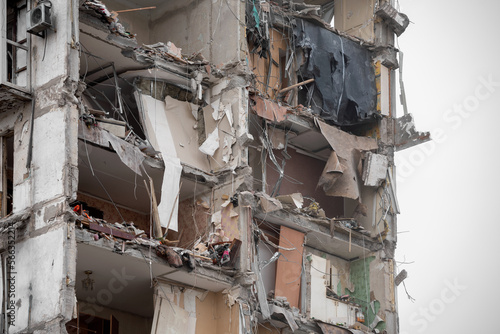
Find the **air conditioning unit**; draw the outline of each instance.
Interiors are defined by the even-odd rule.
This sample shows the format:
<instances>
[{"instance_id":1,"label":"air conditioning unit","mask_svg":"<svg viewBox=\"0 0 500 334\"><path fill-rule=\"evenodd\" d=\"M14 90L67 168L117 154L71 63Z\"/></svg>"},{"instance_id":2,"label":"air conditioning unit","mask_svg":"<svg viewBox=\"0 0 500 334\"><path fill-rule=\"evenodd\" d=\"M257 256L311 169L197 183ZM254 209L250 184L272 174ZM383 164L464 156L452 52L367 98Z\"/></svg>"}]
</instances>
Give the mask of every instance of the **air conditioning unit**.
<instances>
[{"instance_id":1,"label":"air conditioning unit","mask_svg":"<svg viewBox=\"0 0 500 334\"><path fill-rule=\"evenodd\" d=\"M48 3L41 3L27 13L28 19L28 27L27 32L37 35L46 30L52 28L51 11L51 5Z\"/></svg>"}]
</instances>

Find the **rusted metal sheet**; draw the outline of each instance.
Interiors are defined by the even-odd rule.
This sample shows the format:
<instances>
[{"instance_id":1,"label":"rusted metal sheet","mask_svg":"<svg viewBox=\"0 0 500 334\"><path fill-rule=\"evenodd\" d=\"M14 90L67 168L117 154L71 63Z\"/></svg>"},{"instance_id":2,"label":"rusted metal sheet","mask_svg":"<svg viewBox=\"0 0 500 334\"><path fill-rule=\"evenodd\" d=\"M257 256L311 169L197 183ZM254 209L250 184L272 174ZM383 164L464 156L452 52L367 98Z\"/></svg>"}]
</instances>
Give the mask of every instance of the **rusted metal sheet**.
<instances>
[{"instance_id":1,"label":"rusted metal sheet","mask_svg":"<svg viewBox=\"0 0 500 334\"><path fill-rule=\"evenodd\" d=\"M281 122L285 120L287 112L287 108L280 105L272 101L264 99L258 96L250 96L251 99L254 103L252 108L258 115L264 118L274 122Z\"/></svg>"},{"instance_id":2,"label":"rusted metal sheet","mask_svg":"<svg viewBox=\"0 0 500 334\"><path fill-rule=\"evenodd\" d=\"M288 251L282 250L283 257L278 258L276 273L275 296L278 297L286 297L291 307L295 307L299 308L300 288L302 269L302 255L304 239L304 233L282 226L280 228L280 235L279 246L285 248L296 248L293 250Z\"/></svg>"}]
</instances>

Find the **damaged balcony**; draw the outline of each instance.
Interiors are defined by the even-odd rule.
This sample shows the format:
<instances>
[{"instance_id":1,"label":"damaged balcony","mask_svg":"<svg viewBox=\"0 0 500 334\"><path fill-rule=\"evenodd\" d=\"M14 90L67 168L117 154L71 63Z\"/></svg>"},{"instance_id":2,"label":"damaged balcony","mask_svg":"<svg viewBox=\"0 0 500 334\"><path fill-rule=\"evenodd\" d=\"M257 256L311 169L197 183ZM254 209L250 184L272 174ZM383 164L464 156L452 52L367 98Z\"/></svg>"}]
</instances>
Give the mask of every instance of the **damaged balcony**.
<instances>
[{"instance_id":1,"label":"damaged balcony","mask_svg":"<svg viewBox=\"0 0 500 334\"><path fill-rule=\"evenodd\" d=\"M378 21L372 8L366 2L328 1L307 1L305 5L282 1L278 4L264 2L247 4L247 36L249 64L254 76L254 83L249 93L250 134L261 143L252 142L249 147L249 162L254 175L256 193L252 203L254 240L256 257L251 269L257 273L257 285L260 313L259 323L300 332L370 332L374 329L384 330L387 318L383 310L395 310L394 288L389 299L381 286L390 287L394 276L393 256L396 239L396 216L399 212L393 179L395 174L392 148L395 144L395 127L402 141L417 141L416 136L426 137L414 130L408 139L399 128L404 121L395 120L395 92L394 69L398 67L391 38L383 39L379 27L389 31L387 22ZM360 20L365 12L368 21L359 38L354 30L339 31L320 19L335 16L336 28L344 23L336 17L346 13L346 7L355 14L353 19Z\"/></svg>"},{"instance_id":2,"label":"damaged balcony","mask_svg":"<svg viewBox=\"0 0 500 334\"><path fill-rule=\"evenodd\" d=\"M191 307L201 309L209 307L216 301L224 298L222 291L231 287L234 283L231 272L228 267L216 267L209 264L199 263L189 255L183 254L182 258L189 257L189 261L182 261L181 256L176 253L163 254L159 251L151 251L146 239L141 243L126 239L125 233L113 236L112 233L96 239L99 232L77 228L77 259L76 276L79 319L75 319L66 325L69 333L77 333L77 330L92 329L93 322L87 322L85 316L109 319L112 314L120 328L128 328L128 332L152 332L152 328L161 328L163 317L171 313L165 306L174 307L180 302L179 298L183 297L185 307L190 300ZM159 298L164 301L163 307L159 302ZM193 293L184 296L186 290ZM197 296L198 300L190 299ZM91 283L85 280L91 278Z\"/></svg>"},{"instance_id":3,"label":"damaged balcony","mask_svg":"<svg viewBox=\"0 0 500 334\"><path fill-rule=\"evenodd\" d=\"M244 126L239 126L243 82L235 83L220 76L219 69L204 59L203 52L213 59L219 57L210 49L205 51L203 45L189 56L175 46L184 44L187 30L178 29L179 16L187 15L192 20L206 12L208 3L173 1L166 2L80 1L80 78L81 114L79 124L79 179L77 200L71 204L76 215L78 251L77 266L77 281L83 281L90 270L96 281L103 282L97 291L106 291L106 283L113 281L113 273L125 271L132 280L108 303L91 298L96 294L77 287L81 324L88 320L84 315L93 310L100 317L108 318L108 313L128 312L134 315L124 322L135 321L136 332L161 332L166 325L165 319L176 318L179 333L185 328L222 326L225 322L237 321L239 311L228 310L222 291L235 285L233 277L244 258L240 254L242 236L239 232L239 207L230 190L242 182L232 176L244 155L239 153L248 138ZM189 307L199 307L212 314L213 303L219 304L220 319L211 324L193 319L192 309L185 315ZM140 11L128 12L139 5L151 7ZM78 327L79 319L74 319L70 325ZM103 321L113 324L113 318Z\"/></svg>"}]
</instances>

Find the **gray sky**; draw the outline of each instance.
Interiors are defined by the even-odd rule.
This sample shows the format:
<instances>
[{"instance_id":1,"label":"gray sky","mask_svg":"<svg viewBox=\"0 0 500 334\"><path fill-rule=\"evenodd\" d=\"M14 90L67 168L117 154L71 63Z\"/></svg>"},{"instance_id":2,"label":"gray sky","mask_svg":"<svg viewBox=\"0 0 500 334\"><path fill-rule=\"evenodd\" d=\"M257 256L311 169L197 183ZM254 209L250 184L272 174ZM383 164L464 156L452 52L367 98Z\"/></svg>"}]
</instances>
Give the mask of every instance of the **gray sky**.
<instances>
[{"instance_id":1,"label":"gray sky","mask_svg":"<svg viewBox=\"0 0 500 334\"><path fill-rule=\"evenodd\" d=\"M468 2L454 1L400 0L400 10L408 15L412 23L399 39L399 45L404 54L404 80L409 110L414 116L417 129L431 132L435 139L431 142L397 153L396 160L398 167L398 197L402 212L398 219L398 236L397 261L415 262L411 264L399 264L398 270L406 269L410 275L405 281L409 294L417 300L412 303L407 297L402 284L398 287L401 334L413 334L498 332L500 290L497 277L500 273L499 250L497 246L500 226L497 210L500 206L500 197L497 193L500 182L500 154L494 143L499 142L500 110L500 2L491 0Z\"/></svg>"}]
</instances>

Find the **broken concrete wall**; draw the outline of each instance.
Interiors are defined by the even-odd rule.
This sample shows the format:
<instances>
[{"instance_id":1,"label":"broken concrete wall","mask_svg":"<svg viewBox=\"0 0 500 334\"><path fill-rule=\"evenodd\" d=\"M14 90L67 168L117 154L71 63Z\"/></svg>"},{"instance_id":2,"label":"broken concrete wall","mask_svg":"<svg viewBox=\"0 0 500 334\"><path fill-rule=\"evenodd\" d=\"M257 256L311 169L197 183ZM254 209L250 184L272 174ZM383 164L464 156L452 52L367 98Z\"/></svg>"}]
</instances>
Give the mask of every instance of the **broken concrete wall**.
<instances>
[{"instance_id":1,"label":"broken concrete wall","mask_svg":"<svg viewBox=\"0 0 500 334\"><path fill-rule=\"evenodd\" d=\"M334 16L335 28L350 35L355 36L368 42L373 42L374 38L374 14L376 1L372 0L337 0L335 4Z\"/></svg>"},{"instance_id":2,"label":"broken concrete wall","mask_svg":"<svg viewBox=\"0 0 500 334\"><path fill-rule=\"evenodd\" d=\"M75 94L79 63L77 50L70 47L79 39L74 34L78 31L77 6L79 1L53 0L52 5L52 16L57 18L55 22L57 33L49 29L45 39L32 36L32 76L34 107L34 120L31 119L31 109L29 105L24 108L23 116L15 127L15 139L19 140L14 146L16 168L14 194L14 215L29 208L32 212L27 238L16 240L16 270L19 274L16 278L16 324L9 329L9 333L31 332L36 329L40 333L63 333L64 323L71 318L74 304L74 287L76 250L73 233L69 231L65 214L67 209L67 201L76 198L77 172L77 127L78 109ZM28 144L32 143L32 151ZM30 168L25 168L27 162Z\"/></svg>"},{"instance_id":3,"label":"broken concrete wall","mask_svg":"<svg viewBox=\"0 0 500 334\"><path fill-rule=\"evenodd\" d=\"M16 243L15 270L17 274L13 275L15 283L15 292L11 302L15 304L15 325L9 328L9 333L24 333L38 328L41 333L62 333L65 322L71 318L73 309L72 305L75 299L74 294L74 271L76 252L76 248L74 244L74 235L67 231L70 227L62 217L51 223L51 230L46 229L33 231L28 238Z\"/></svg>"},{"instance_id":4,"label":"broken concrete wall","mask_svg":"<svg viewBox=\"0 0 500 334\"><path fill-rule=\"evenodd\" d=\"M245 6L240 2L227 2L223 0L203 0L201 1L169 1L169 6L161 16L155 16L150 25L150 40L156 42L165 42L172 41L176 46L182 48L184 54L192 54L200 52L207 60L216 65L220 65L234 61L239 61L241 31L245 31L240 26L240 21L244 21L244 15L240 15Z\"/></svg>"},{"instance_id":5,"label":"broken concrete wall","mask_svg":"<svg viewBox=\"0 0 500 334\"><path fill-rule=\"evenodd\" d=\"M246 87L250 84L245 74L237 73L231 74L215 83L205 97L206 101L209 105L203 107L203 112L204 130L206 139L203 145L213 142L216 144L218 135L218 145L216 150L210 160L212 170L220 170L229 169L233 170L238 166L244 166L248 165L248 153L247 146L250 145L253 139L249 133L248 116L248 93ZM214 131L217 127L218 132Z\"/></svg>"}]
</instances>

